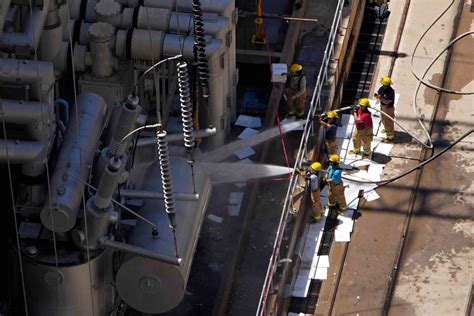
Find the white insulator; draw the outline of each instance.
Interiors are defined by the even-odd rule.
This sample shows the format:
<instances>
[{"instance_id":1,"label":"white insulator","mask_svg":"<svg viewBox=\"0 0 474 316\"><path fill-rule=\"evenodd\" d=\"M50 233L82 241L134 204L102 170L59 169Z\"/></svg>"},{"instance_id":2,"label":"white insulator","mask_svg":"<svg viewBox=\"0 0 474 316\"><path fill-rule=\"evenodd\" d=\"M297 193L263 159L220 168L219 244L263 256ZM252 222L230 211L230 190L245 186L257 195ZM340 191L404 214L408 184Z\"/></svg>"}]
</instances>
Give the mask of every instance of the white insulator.
<instances>
[{"instance_id":1,"label":"white insulator","mask_svg":"<svg viewBox=\"0 0 474 316\"><path fill-rule=\"evenodd\" d=\"M193 130L192 107L190 96L189 80L187 64L186 62L180 62L177 64L178 70L178 79L180 100L181 108L181 112L183 128L184 142L187 152L192 152L194 149L194 134Z\"/></svg>"},{"instance_id":2,"label":"white insulator","mask_svg":"<svg viewBox=\"0 0 474 316\"><path fill-rule=\"evenodd\" d=\"M175 201L173 193L173 189L171 173L171 169L169 155L168 143L166 139L166 131L157 132L157 139L158 157L160 165L161 174L163 191L165 205L166 211L168 215L169 221L169 225L172 229L176 227L175 214Z\"/></svg>"}]
</instances>

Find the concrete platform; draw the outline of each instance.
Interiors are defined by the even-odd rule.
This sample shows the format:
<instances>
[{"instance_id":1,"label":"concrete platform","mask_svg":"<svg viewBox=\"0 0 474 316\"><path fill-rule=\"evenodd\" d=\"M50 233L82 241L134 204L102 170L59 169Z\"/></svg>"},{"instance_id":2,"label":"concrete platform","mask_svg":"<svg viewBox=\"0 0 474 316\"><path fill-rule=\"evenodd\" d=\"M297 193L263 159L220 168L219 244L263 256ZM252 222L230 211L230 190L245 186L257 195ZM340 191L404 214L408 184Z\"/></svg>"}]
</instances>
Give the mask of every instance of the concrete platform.
<instances>
[{"instance_id":1,"label":"concrete platform","mask_svg":"<svg viewBox=\"0 0 474 316\"><path fill-rule=\"evenodd\" d=\"M352 240L347 250L345 262L340 262L345 250L342 246L336 245L331 249L329 279L323 283L316 311L317 315L381 315L385 313L392 315L465 315L472 287L474 254L473 244L474 176L473 134L452 150L424 168L388 185L376 191L382 196L379 200L366 203L360 211L362 215L355 225ZM474 97L470 95L448 95L423 87L418 95L419 113L424 114L426 127L431 130L436 153L474 126ZM447 5L446 1L437 0L393 1L382 51L398 51L398 56L411 56L417 40L432 21ZM415 55L415 68L418 73L422 72L431 59L455 36L472 28L473 15L471 11L472 1L455 1L450 10L434 27L420 46ZM393 88L401 94L397 114L398 121L418 137L424 138L413 113L411 102L417 81L410 71L409 57L381 56L372 89L378 88L379 77L390 75L395 83ZM451 54L445 54L434 66L426 77L431 83L462 91L474 91L473 75L474 66L470 57L474 44L473 37L468 37L456 44ZM429 153L425 151L413 140L409 141L399 133L386 168L385 179L399 174L418 164L420 159L426 159ZM343 264L339 287L335 289L340 264ZM405 7L407 10L406 22L403 26ZM407 236L400 235L408 227ZM413 215L407 223L409 211ZM399 39L398 34L402 27L402 35ZM402 254L399 263L398 258L400 250ZM393 73L390 67L394 62ZM434 123L428 126L431 119Z\"/></svg>"}]
</instances>

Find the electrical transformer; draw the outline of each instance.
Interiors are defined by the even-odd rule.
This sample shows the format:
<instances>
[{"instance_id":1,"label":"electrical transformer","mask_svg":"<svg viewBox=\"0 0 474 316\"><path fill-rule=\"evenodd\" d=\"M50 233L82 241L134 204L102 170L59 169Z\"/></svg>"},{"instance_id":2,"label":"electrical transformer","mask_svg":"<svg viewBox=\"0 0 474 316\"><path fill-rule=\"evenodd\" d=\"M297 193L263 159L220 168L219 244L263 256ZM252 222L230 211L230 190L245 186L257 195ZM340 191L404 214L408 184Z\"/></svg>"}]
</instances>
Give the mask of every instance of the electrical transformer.
<instances>
[{"instance_id":1,"label":"electrical transformer","mask_svg":"<svg viewBox=\"0 0 474 316\"><path fill-rule=\"evenodd\" d=\"M223 144L236 110L235 5L233 0L3 0L0 4L0 168L2 175L2 201L0 246L6 262L0 284L0 315L119 315L156 314L172 311L184 297L201 226L211 193L210 176L195 161L195 147L213 148Z\"/></svg>"}]
</instances>

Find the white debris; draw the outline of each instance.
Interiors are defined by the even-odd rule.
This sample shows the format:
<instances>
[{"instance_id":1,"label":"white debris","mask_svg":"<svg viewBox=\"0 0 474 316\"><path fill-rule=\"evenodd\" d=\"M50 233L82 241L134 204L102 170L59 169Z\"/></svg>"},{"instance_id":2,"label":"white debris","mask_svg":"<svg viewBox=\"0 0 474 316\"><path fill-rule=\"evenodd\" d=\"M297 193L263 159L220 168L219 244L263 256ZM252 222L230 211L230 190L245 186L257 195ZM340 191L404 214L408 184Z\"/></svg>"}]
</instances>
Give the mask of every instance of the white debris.
<instances>
[{"instance_id":1,"label":"white debris","mask_svg":"<svg viewBox=\"0 0 474 316\"><path fill-rule=\"evenodd\" d=\"M256 117L245 115L239 115L239 116L235 123L236 126L240 126L252 128L258 128L262 127L262 125L260 117Z\"/></svg>"},{"instance_id":2,"label":"white debris","mask_svg":"<svg viewBox=\"0 0 474 316\"><path fill-rule=\"evenodd\" d=\"M250 147L243 147L245 148L241 148L234 152L234 153L239 159L243 159L253 155L255 154L255 151Z\"/></svg>"},{"instance_id":3,"label":"white debris","mask_svg":"<svg viewBox=\"0 0 474 316\"><path fill-rule=\"evenodd\" d=\"M229 216L238 216L240 212L241 207L241 203L237 204L234 204L228 205L228 212Z\"/></svg>"},{"instance_id":4,"label":"white debris","mask_svg":"<svg viewBox=\"0 0 474 316\"><path fill-rule=\"evenodd\" d=\"M241 204L243 200L244 194L244 192L231 192L229 196L229 204Z\"/></svg>"},{"instance_id":5,"label":"white debris","mask_svg":"<svg viewBox=\"0 0 474 316\"><path fill-rule=\"evenodd\" d=\"M322 280L326 280L327 278L327 274L328 268L322 267L318 267L314 276L314 279Z\"/></svg>"},{"instance_id":6,"label":"white debris","mask_svg":"<svg viewBox=\"0 0 474 316\"><path fill-rule=\"evenodd\" d=\"M251 128L245 128L243 132L237 137L240 139L245 139L253 136L259 133L260 132L256 130Z\"/></svg>"},{"instance_id":7,"label":"white debris","mask_svg":"<svg viewBox=\"0 0 474 316\"><path fill-rule=\"evenodd\" d=\"M210 214L206 217L210 220L219 224L222 223L223 219L223 218L213 214Z\"/></svg>"}]
</instances>

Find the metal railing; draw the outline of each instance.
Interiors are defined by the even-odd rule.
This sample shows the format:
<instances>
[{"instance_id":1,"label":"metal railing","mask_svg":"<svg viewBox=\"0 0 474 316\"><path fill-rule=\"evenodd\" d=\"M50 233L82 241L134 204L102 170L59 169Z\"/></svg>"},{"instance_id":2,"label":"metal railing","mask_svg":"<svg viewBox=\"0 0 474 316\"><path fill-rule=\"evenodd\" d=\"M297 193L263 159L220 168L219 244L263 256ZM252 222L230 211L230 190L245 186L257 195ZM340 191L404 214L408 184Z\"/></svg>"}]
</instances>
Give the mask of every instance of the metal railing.
<instances>
[{"instance_id":1,"label":"metal railing","mask_svg":"<svg viewBox=\"0 0 474 316\"><path fill-rule=\"evenodd\" d=\"M313 129L313 119L317 113L322 112L321 93L324 85L328 79L328 70L334 51L336 37L342 15L344 0L338 0L336 11L332 24L327 44L324 53L322 61L317 77L315 87L310 104L309 112L306 121L299 147L295 163L293 167L293 174L295 173L295 169L300 166L307 152L308 141ZM293 205L293 195L297 182L297 177L291 177L286 195L284 204L277 231L273 249L270 259L257 310L256 315L262 316L265 312L269 292L272 287L275 273L277 269L280 258L280 250L282 241L285 234L285 228L287 224L289 215Z\"/></svg>"}]
</instances>

